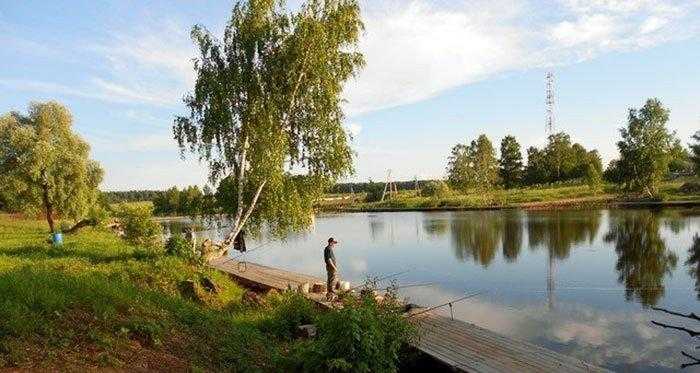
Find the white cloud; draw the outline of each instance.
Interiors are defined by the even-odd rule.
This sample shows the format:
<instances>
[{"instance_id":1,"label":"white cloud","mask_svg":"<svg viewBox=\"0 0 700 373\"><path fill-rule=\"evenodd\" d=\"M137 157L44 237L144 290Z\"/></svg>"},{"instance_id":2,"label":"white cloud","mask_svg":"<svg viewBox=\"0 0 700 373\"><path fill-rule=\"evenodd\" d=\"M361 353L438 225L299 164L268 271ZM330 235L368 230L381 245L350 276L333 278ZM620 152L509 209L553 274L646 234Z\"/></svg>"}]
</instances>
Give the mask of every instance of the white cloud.
<instances>
[{"instance_id":1,"label":"white cloud","mask_svg":"<svg viewBox=\"0 0 700 373\"><path fill-rule=\"evenodd\" d=\"M602 14L596 14L590 16L586 15L574 22L565 21L554 25L551 29L551 37L555 43L564 47L573 47L587 43L595 43L603 46L611 43L616 31L616 21L613 17Z\"/></svg>"},{"instance_id":2,"label":"white cloud","mask_svg":"<svg viewBox=\"0 0 700 373\"><path fill-rule=\"evenodd\" d=\"M347 85L348 113L352 115L424 100L452 88L471 83L508 71L572 63L592 58L604 53L650 47L665 42L692 36L698 34L698 26L694 21L700 4L691 1L635 0L561 0L561 8L552 4L546 8L533 1L502 0L487 2L456 2L448 6L438 6L427 1L414 0L406 2L395 2L382 6L367 2L365 11L366 35L360 44L367 60L367 66L358 79Z\"/></svg>"},{"instance_id":3,"label":"white cloud","mask_svg":"<svg viewBox=\"0 0 700 373\"><path fill-rule=\"evenodd\" d=\"M369 5L365 12L366 33L360 45L368 63L358 78L347 86L348 111L350 115L419 101L435 95L444 90L482 79L492 74L519 67L525 52L524 38L527 34L513 26L510 21L518 7L515 2L495 3L477 2L477 6L466 6L455 9L435 6L423 1L413 1L376 7ZM496 8L501 5L505 12L497 15Z\"/></svg>"},{"instance_id":4,"label":"white cloud","mask_svg":"<svg viewBox=\"0 0 700 373\"><path fill-rule=\"evenodd\" d=\"M358 78L347 84L345 95L348 101L346 110L350 116L425 100L447 90L510 71L573 63L592 58L607 52L651 47L667 41L695 36L700 26L695 22L700 5L697 1L643 0L562 0L545 7L533 0L490 0L435 2L426 0L384 1L380 2L365 0L362 4L366 29L360 45L368 64ZM144 24L135 29L113 32L110 40L88 48L104 60L103 72L77 88L45 82L27 82L25 88L92 98L113 102L134 103L173 107L181 107L181 97L194 86L192 59L196 53L188 34L190 24L171 21L160 21L154 24Z\"/></svg>"}]
</instances>

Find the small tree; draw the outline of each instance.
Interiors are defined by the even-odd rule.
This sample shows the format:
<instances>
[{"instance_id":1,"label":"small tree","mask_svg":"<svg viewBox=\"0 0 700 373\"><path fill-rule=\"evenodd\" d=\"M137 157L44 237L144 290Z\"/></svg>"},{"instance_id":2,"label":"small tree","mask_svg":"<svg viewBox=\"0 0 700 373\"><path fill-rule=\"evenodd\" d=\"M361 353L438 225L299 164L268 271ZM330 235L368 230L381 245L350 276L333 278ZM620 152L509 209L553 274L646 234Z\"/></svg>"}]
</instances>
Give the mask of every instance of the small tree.
<instances>
[{"instance_id":1,"label":"small tree","mask_svg":"<svg viewBox=\"0 0 700 373\"><path fill-rule=\"evenodd\" d=\"M644 191L648 196L652 197L656 194L659 184L668 171L668 167L673 136L666 128L666 124L669 118L669 112L658 99L649 99L641 109L629 109L628 123L625 128L620 129L622 140L617 143L620 154L619 166L621 170L621 178L625 189L633 191Z\"/></svg>"},{"instance_id":2,"label":"small tree","mask_svg":"<svg viewBox=\"0 0 700 373\"><path fill-rule=\"evenodd\" d=\"M589 162L587 166L585 176L586 182L589 187L592 191L599 191L602 186L602 172L593 162Z\"/></svg>"},{"instance_id":3,"label":"small tree","mask_svg":"<svg viewBox=\"0 0 700 373\"><path fill-rule=\"evenodd\" d=\"M454 189L465 190L469 188L470 184L474 178L473 171L473 162L470 148L463 144L457 144L452 148L447 167L448 182Z\"/></svg>"},{"instance_id":4,"label":"small tree","mask_svg":"<svg viewBox=\"0 0 700 373\"><path fill-rule=\"evenodd\" d=\"M524 179L527 184L531 185L545 183L549 182L550 176L550 171L547 166L546 161L545 153L535 147L529 147L527 151L527 165L525 169L525 175Z\"/></svg>"},{"instance_id":5,"label":"small tree","mask_svg":"<svg viewBox=\"0 0 700 373\"><path fill-rule=\"evenodd\" d=\"M695 143L689 145L692 153L691 156L691 160L694 165L694 170L696 175L700 175L700 131L697 131L692 137Z\"/></svg>"},{"instance_id":6,"label":"small tree","mask_svg":"<svg viewBox=\"0 0 700 373\"><path fill-rule=\"evenodd\" d=\"M72 131L72 117L68 109L56 102L30 103L27 116L14 112L0 116L0 188L6 196L9 207L29 213L44 213L51 232L56 232L55 218L78 219L86 216L98 200L99 192L97 188L103 177L103 172L98 163L89 158L90 146ZM75 227L83 226L86 222L78 222Z\"/></svg>"},{"instance_id":7,"label":"small tree","mask_svg":"<svg viewBox=\"0 0 700 373\"><path fill-rule=\"evenodd\" d=\"M499 176L498 175L498 162L493 145L486 135L482 134L476 139L478 140L472 142L471 146L473 157L474 166L475 184L479 187L488 188L497 184Z\"/></svg>"},{"instance_id":8,"label":"small tree","mask_svg":"<svg viewBox=\"0 0 700 373\"><path fill-rule=\"evenodd\" d=\"M505 188L508 189L520 184L523 175L522 153L521 155L520 145L514 137L509 135L502 139L500 149L501 154L500 163L500 176Z\"/></svg>"},{"instance_id":9,"label":"small tree","mask_svg":"<svg viewBox=\"0 0 700 373\"><path fill-rule=\"evenodd\" d=\"M570 136L563 132L553 134L548 137L548 144L544 150L547 167L550 169L550 182L567 180L573 172L576 165L576 160L575 156L576 150L585 154L585 149L578 144L576 149L572 147Z\"/></svg>"},{"instance_id":10,"label":"small tree","mask_svg":"<svg viewBox=\"0 0 700 373\"><path fill-rule=\"evenodd\" d=\"M690 152L682 146L680 139L675 138L670 150L668 170L671 176L690 175L694 174L694 165L692 161Z\"/></svg>"},{"instance_id":11,"label":"small tree","mask_svg":"<svg viewBox=\"0 0 700 373\"><path fill-rule=\"evenodd\" d=\"M202 26L195 26L190 33L201 54L195 62L196 80L194 91L183 100L190 110L190 116L175 118L174 134L182 151L190 151L198 154L200 160L208 164L212 185L225 177L232 178L235 198L224 201L232 212L232 229L221 244L205 250L209 257L221 256L246 224L248 232L259 230L263 223L267 223L273 232L283 232L290 228L302 228L311 223L313 201L337 179L352 172L352 153L342 124L344 117L341 106L343 85L364 63L362 54L356 51L362 24L357 0L309 0L295 13L285 12L282 0L250 0L238 2L233 8L232 15L225 29L223 40L218 40Z\"/></svg>"}]
</instances>

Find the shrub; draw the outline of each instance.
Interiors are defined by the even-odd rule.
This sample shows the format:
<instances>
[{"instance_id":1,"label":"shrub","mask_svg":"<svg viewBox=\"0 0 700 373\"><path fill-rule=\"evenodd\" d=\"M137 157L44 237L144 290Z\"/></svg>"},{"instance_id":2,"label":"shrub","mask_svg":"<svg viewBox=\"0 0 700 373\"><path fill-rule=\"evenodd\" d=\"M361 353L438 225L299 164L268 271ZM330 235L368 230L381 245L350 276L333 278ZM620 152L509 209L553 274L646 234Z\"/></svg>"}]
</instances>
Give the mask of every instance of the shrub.
<instances>
[{"instance_id":1,"label":"shrub","mask_svg":"<svg viewBox=\"0 0 700 373\"><path fill-rule=\"evenodd\" d=\"M352 297L345 298L343 307L320 314L316 320L318 337L296 352L294 369L305 371L396 372L402 346L412 338L416 329L402 314L403 309L397 300L394 291L382 301L377 301L368 291L358 298Z\"/></svg>"},{"instance_id":2,"label":"shrub","mask_svg":"<svg viewBox=\"0 0 700 373\"><path fill-rule=\"evenodd\" d=\"M270 316L262 325L264 329L284 338L289 338L293 337L295 331L298 326L313 323L317 313L317 311L312 303L302 295L298 293L287 292L269 298L272 309Z\"/></svg>"},{"instance_id":3,"label":"shrub","mask_svg":"<svg viewBox=\"0 0 700 373\"><path fill-rule=\"evenodd\" d=\"M180 233L176 233L171 235L168 239L165 244L165 253L169 255L175 256L191 260L196 258L196 254L192 247L192 243L188 240Z\"/></svg>"},{"instance_id":4,"label":"shrub","mask_svg":"<svg viewBox=\"0 0 700 373\"><path fill-rule=\"evenodd\" d=\"M449 196L451 193L449 186L444 181L439 180L435 181L430 181L425 184L421 189L420 194L423 197L434 197L441 198Z\"/></svg>"},{"instance_id":5,"label":"shrub","mask_svg":"<svg viewBox=\"0 0 700 373\"><path fill-rule=\"evenodd\" d=\"M384 191L385 185L384 183L376 183L372 182L367 185L367 192L365 202L376 202L381 200L382 195Z\"/></svg>"},{"instance_id":6,"label":"shrub","mask_svg":"<svg viewBox=\"0 0 700 373\"><path fill-rule=\"evenodd\" d=\"M144 204L120 204L116 210L116 216L120 223L124 233L124 239L133 244L145 247L153 250L160 249L162 242L162 228L160 224L152 219L152 206Z\"/></svg>"}]
</instances>

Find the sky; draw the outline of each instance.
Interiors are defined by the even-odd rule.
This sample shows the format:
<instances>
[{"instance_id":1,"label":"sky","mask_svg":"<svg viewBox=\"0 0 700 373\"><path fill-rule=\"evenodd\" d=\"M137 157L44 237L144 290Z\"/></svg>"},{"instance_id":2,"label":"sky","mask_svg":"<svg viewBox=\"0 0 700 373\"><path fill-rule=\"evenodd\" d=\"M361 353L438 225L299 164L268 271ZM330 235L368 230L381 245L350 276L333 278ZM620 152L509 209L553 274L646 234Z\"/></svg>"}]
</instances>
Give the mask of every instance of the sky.
<instances>
[{"instance_id":1,"label":"sky","mask_svg":"<svg viewBox=\"0 0 700 373\"><path fill-rule=\"evenodd\" d=\"M356 173L347 181L384 180L389 169L394 179L443 178L450 148L457 143L470 141L484 132L498 149L501 138L512 133L525 149L545 143L545 72L554 72L556 131L564 131L588 149L598 149L605 162L617 157L616 143L630 107L641 107L649 97L658 97L671 111L669 126L685 144L700 127L700 0L404 0L361 0L365 29L359 47L368 62L357 78L347 83L344 91L347 132L352 133ZM30 101L58 100L69 107L74 116L74 129L92 145L92 156L106 168L103 190L157 189L207 183L206 170L192 155L183 160L172 136L173 117L187 113L181 99L194 85L192 61L196 54L188 32L194 24L201 24L221 36L234 1L20 1L0 0L0 112L25 111ZM299 1L289 1L290 10L299 7Z\"/></svg>"}]
</instances>

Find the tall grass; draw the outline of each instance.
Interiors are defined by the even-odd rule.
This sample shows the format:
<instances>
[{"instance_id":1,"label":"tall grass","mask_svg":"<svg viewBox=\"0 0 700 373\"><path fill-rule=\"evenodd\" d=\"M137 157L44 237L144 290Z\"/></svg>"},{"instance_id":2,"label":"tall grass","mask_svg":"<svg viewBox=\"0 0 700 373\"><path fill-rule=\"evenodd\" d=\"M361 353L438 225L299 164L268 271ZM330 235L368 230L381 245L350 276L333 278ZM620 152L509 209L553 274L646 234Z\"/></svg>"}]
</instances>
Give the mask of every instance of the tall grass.
<instances>
[{"instance_id":1,"label":"tall grass","mask_svg":"<svg viewBox=\"0 0 700 373\"><path fill-rule=\"evenodd\" d=\"M284 337L264 332L263 326L268 312L241 303L242 289L220 273L172 256L144 255L143 251L126 243L107 230L87 229L77 235L68 236L63 247L52 247L46 241L46 229L38 222L14 219L0 214L0 367L63 368L73 369L94 366L164 368L190 369L196 367L218 370L273 369L270 365L282 351ZM180 294L179 286L183 280L192 280L196 283L204 276L212 278L222 289L218 294L202 292L200 300L192 300Z\"/></svg>"}]
</instances>

